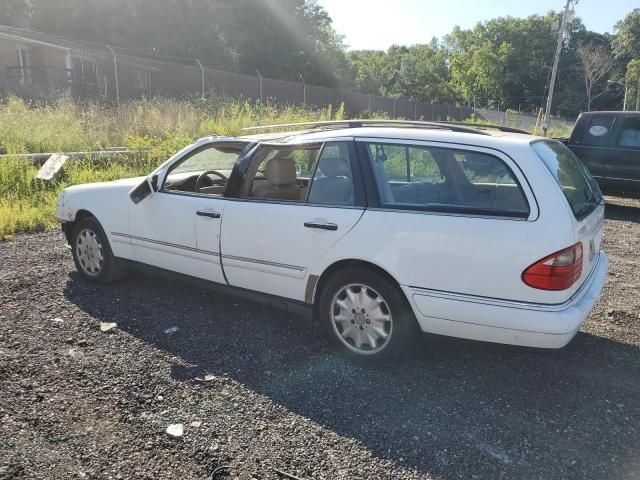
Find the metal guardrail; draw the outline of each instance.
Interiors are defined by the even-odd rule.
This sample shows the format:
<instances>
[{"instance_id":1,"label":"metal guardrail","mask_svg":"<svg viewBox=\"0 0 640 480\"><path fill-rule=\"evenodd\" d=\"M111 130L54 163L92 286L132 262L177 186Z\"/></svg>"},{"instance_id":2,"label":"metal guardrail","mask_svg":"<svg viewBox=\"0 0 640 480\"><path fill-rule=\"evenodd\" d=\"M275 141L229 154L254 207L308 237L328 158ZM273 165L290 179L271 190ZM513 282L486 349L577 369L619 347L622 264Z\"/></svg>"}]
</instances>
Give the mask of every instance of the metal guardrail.
<instances>
[{"instance_id":1,"label":"metal guardrail","mask_svg":"<svg viewBox=\"0 0 640 480\"><path fill-rule=\"evenodd\" d=\"M24 158L30 160L33 164L40 165L44 163L51 155L60 154L73 158L85 158L94 156L98 156L118 154L134 154L143 152L147 149L137 150L132 150L125 147L115 147L107 149L92 151L66 152L29 153L13 154L0 154L0 161L3 160L13 158Z\"/></svg>"}]
</instances>

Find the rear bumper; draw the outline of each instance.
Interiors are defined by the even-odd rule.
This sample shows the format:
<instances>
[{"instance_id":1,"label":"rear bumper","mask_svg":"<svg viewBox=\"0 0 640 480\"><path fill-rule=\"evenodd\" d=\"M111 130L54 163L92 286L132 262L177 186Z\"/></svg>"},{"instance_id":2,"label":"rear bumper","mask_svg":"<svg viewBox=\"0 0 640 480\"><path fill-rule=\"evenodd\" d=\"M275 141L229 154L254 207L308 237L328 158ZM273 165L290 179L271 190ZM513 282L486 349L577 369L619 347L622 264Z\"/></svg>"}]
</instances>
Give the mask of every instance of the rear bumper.
<instances>
[{"instance_id":1,"label":"rear bumper","mask_svg":"<svg viewBox=\"0 0 640 480\"><path fill-rule=\"evenodd\" d=\"M500 343L545 348L561 348L571 341L591 311L600 294L605 282L608 269L608 257L604 252L600 252L596 265L583 285L569 301L558 305L548 305L508 301L402 286L412 306L421 328L425 332L470 339Z\"/></svg>"}]
</instances>

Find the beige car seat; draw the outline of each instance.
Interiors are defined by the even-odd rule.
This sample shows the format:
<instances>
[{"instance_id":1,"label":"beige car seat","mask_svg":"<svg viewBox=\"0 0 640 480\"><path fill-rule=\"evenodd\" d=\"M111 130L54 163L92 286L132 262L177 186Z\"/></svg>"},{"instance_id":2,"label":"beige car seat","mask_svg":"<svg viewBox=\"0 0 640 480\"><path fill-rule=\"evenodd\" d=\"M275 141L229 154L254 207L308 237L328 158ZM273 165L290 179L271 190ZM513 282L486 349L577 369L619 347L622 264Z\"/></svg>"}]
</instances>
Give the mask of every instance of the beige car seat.
<instances>
[{"instance_id":1,"label":"beige car seat","mask_svg":"<svg viewBox=\"0 0 640 480\"><path fill-rule=\"evenodd\" d=\"M251 192L251 197L280 200L285 200L296 201L301 199L302 190L300 186L296 184L296 172L295 163L293 159L289 157L276 157L268 161L265 172L266 176L266 180L258 181L254 181Z\"/></svg>"}]
</instances>

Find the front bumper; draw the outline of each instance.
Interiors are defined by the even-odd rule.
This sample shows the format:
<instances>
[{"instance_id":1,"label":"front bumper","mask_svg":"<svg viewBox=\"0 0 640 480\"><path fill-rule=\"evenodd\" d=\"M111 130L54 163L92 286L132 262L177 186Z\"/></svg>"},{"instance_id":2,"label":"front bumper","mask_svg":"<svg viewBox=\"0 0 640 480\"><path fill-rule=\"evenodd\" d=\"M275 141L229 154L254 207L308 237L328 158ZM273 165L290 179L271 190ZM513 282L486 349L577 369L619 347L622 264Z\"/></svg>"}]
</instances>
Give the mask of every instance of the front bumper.
<instances>
[{"instance_id":1,"label":"front bumper","mask_svg":"<svg viewBox=\"0 0 640 480\"><path fill-rule=\"evenodd\" d=\"M606 280L608 268L608 257L604 252L600 252L597 262L588 279L570 300L560 305L548 305L490 299L408 287L403 288L412 306L422 330L426 332L456 337L499 343L545 348L561 348L570 342L588 316L598 298Z\"/></svg>"}]
</instances>

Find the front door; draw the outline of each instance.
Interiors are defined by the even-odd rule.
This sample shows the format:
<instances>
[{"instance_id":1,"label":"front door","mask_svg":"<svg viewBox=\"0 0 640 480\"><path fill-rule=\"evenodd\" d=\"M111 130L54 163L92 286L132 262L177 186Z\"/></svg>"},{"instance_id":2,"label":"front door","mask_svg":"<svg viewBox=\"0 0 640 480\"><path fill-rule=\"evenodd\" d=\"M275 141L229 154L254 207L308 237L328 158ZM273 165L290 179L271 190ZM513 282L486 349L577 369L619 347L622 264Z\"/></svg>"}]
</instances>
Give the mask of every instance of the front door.
<instances>
[{"instance_id":1,"label":"front door","mask_svg":"<svg viewBox=\"0 0 640 480\"><path fill-rule=\"evenodd\" d=\"M323 255L351 230L361 217L364 210L364 196L358 169L353 157L353 143L344 141L318 145L300 146L264 147L255 154L239 199L228 199L223 218L221 246L224 270L230 285L303 301L309 270Z\"/></svg>"},{"instance_id":2,"label":"front door","mask_svg":"<svg viewBox=\"0 0 640 480\"><path fill-rule=\"evenodd\" d=\"M220 283L225 283L220 260L220 233L221 219L227 203L223 196L227 181L239 154L245 144L225 142L208 142L189 151L168 167L168 173L161 179L162 184L157 192L130 208L130 239L136 261L172 271Z\"/></svg>"}]
</instances>

